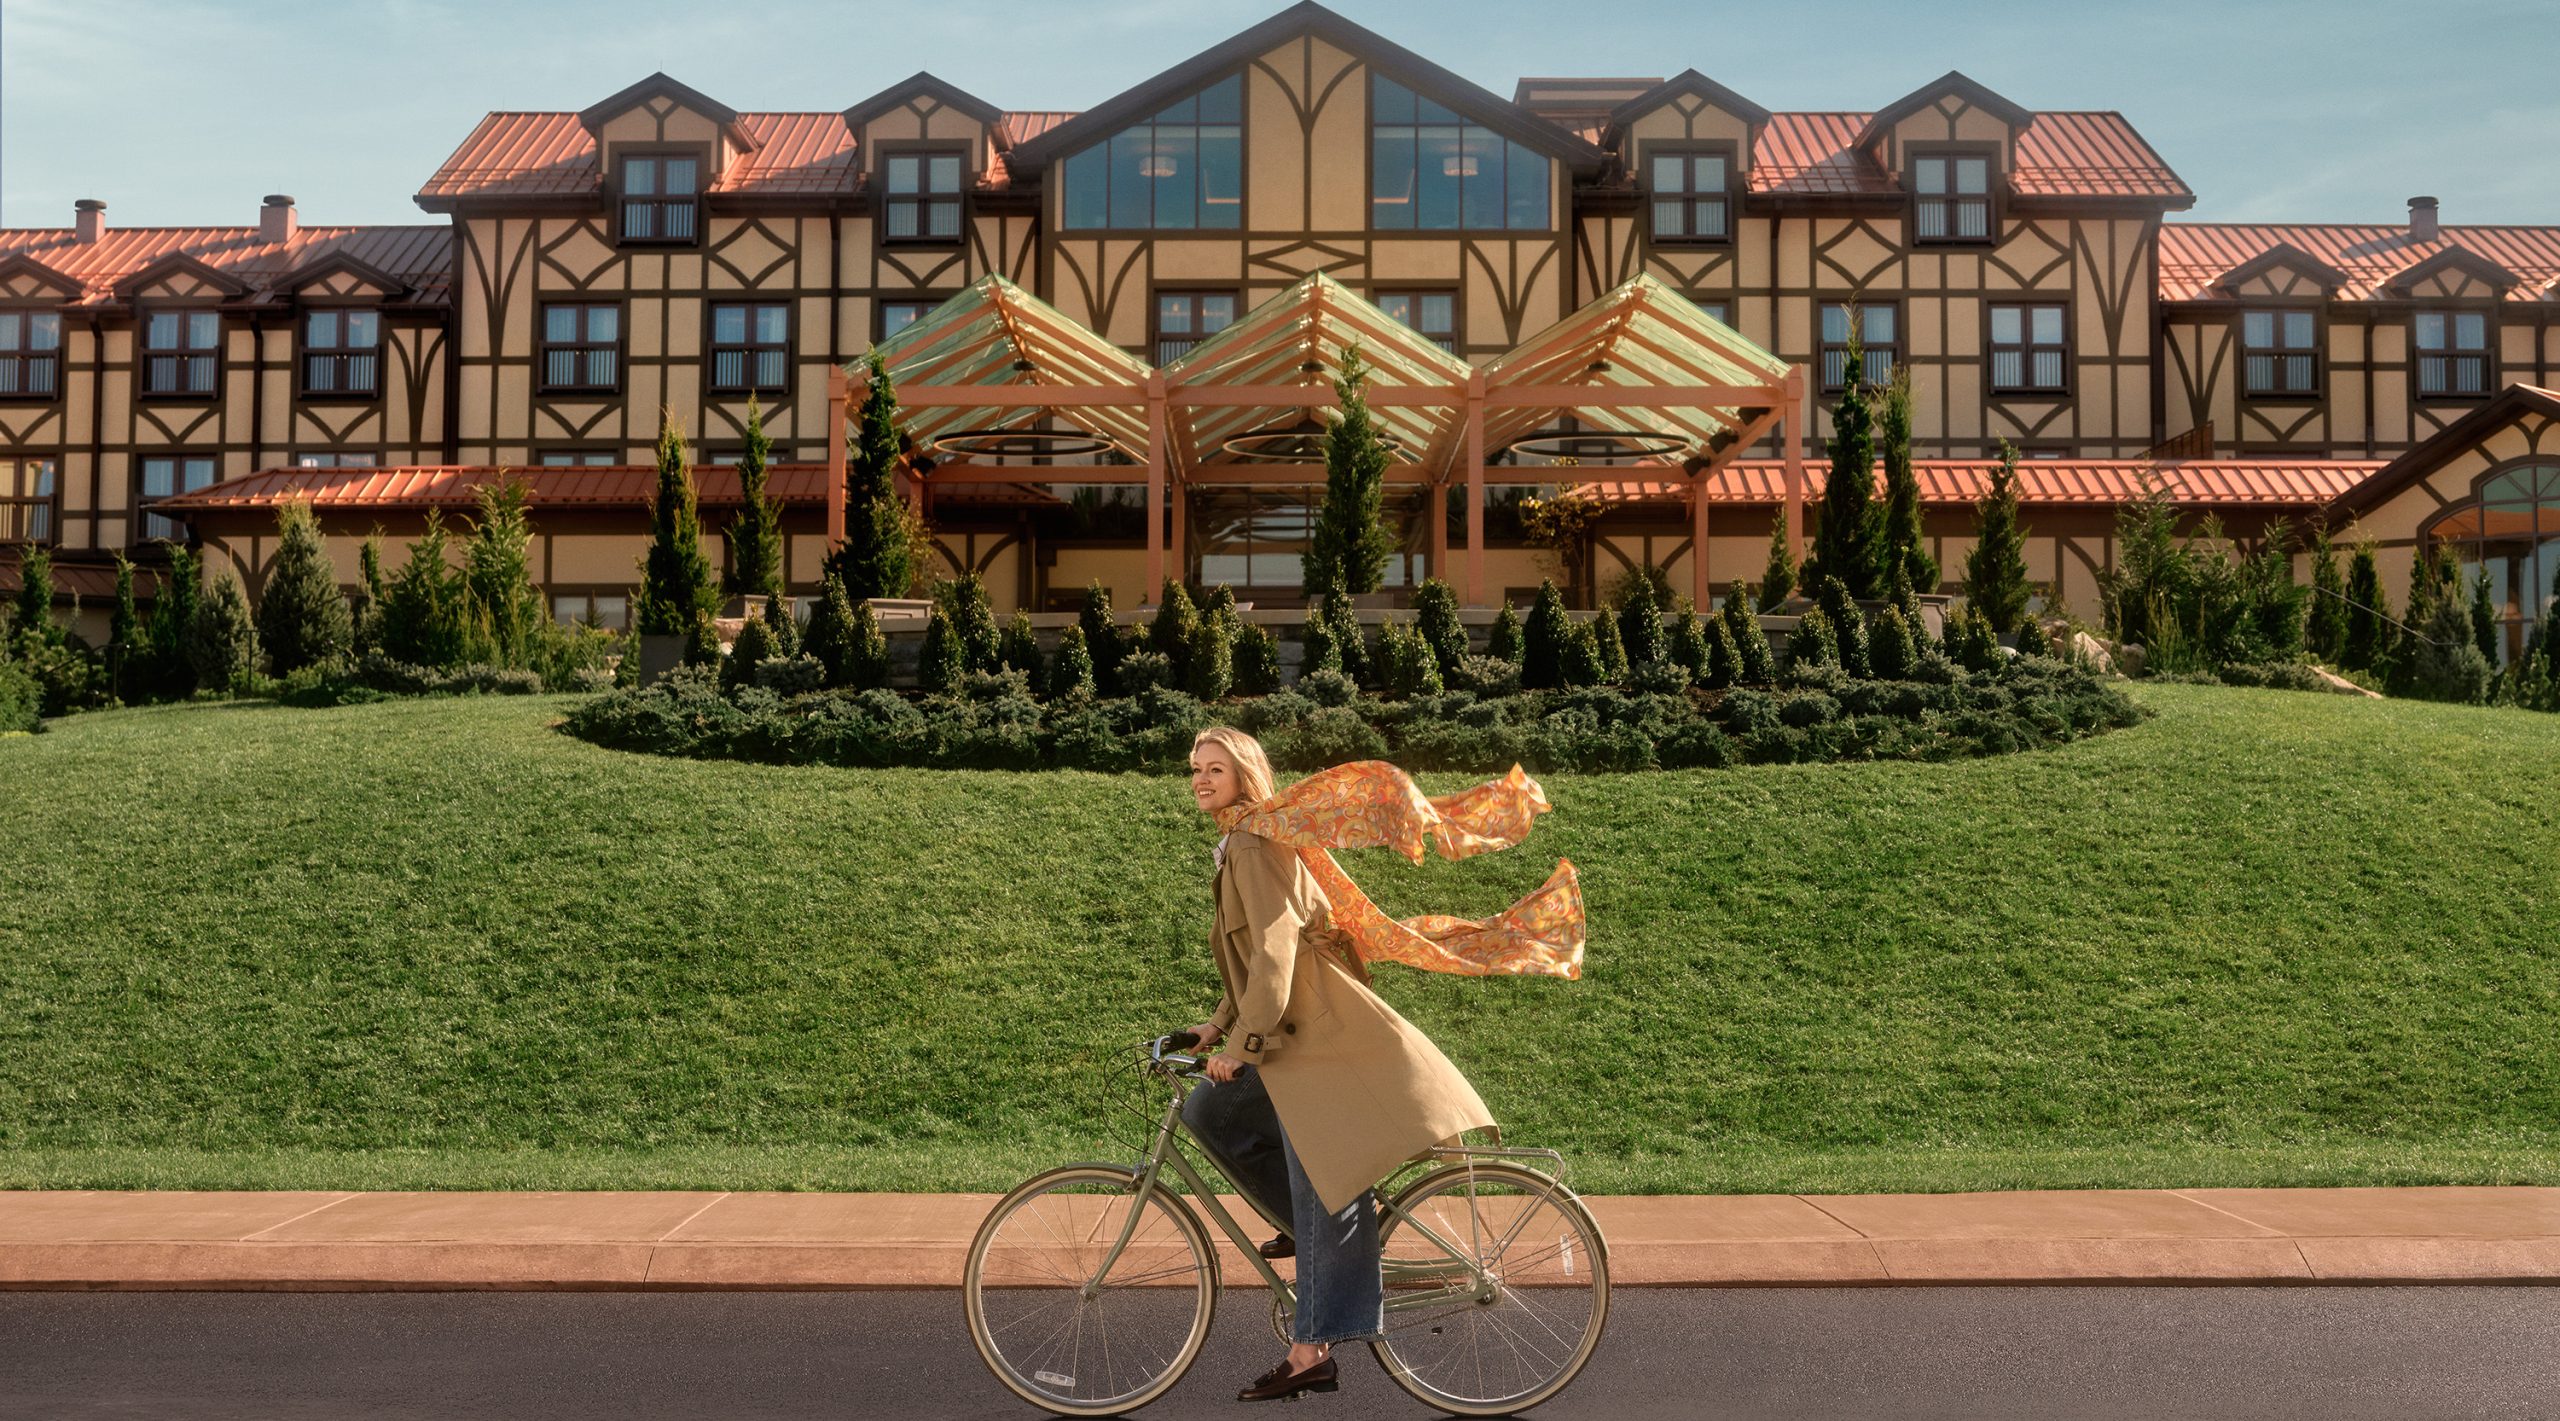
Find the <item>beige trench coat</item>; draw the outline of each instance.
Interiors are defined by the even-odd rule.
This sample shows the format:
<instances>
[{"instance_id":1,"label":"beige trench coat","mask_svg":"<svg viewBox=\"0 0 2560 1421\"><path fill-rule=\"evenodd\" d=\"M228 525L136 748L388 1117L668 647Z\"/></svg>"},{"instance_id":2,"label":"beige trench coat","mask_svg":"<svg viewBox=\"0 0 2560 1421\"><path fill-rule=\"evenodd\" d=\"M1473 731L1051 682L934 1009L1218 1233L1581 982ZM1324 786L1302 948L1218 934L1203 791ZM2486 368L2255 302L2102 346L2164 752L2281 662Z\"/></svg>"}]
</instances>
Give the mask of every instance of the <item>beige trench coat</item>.
<instances>
[{"instance_id":1,"label":"beige trench coat","mask_svg":"<svg viewBox=\"0 0 2560 1421\"><path fill-rule=\"evenodd\" d=\"M1330 923L1327 899L1294 850L1242 831L1228 834L1215 888L1216 912L1212 944L1226 992L1210 1022L1227 1034L1223 1054L1256 1066L1293 1147L1327 1212L1338 1212L1400 1164L1471 1129L1492 1127L1491 1114L1467 1080L1427 1038L1366 986L1367 974Z\"/></svg>"}]
</instances>

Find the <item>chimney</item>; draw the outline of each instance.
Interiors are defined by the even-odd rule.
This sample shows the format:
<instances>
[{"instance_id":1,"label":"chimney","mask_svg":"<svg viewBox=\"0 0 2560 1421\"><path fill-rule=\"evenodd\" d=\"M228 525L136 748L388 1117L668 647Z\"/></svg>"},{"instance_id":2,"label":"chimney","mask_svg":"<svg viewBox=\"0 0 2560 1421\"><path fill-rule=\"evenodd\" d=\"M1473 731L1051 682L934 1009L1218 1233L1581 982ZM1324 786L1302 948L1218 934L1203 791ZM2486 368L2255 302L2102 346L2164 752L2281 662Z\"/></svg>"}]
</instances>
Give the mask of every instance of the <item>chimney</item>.
<instances>
[{"instance_id":1,"label":"chimney","mask_svg":"<svg viewBox=\"0 0 2560 1421\"><path fill-rule=\"evenodd\" d=\"M100 241L103 233L105 201L93 198L84 198L75 201L75 225L77 242L84 245L94 245Z\"/></svg>"},{"instance_id":2,"label":"chimney","mask_svg":"<svg viewBox=\"0 0 2560 1421\"><path fill-rule=\"evenodd\" d=\"M2409 226L2411 238L2416 241L2432 241L2439 237L2438 212L2438 200L2430 195L2409 198Z\"/></svg>"},{"instance_id":3,"label":"chimney","mask_svg":"<svg viewBox=\"0 0 2560 1421\"><path fill-rule=\"evenodd\" d=\"M271 194L266 196L260 214L260 228L262 241L280 244L290 241L299 230L294 198L289 195Z\"/></svg>"}]
</instances>

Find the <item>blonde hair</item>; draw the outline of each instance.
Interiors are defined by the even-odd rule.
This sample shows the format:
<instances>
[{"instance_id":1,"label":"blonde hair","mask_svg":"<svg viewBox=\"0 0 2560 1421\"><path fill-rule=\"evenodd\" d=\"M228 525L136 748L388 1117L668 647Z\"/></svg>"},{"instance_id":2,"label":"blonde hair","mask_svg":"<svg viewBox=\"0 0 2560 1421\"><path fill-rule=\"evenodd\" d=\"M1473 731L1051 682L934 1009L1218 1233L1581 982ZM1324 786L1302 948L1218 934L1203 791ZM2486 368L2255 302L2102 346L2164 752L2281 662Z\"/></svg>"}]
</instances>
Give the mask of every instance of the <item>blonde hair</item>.
<instances>
[{"instance_id":1,"label":"blonde hair","mask_svg":"<svg viewBox=\"0 0 2560 1421\"><path fill-rule=\"evenodd\" d=\"M1254 736L1232 727L1214 726L1200 732L1195 738L1194 750L1203 745L1215 745L1225 752L1236 770L1240 789L1239 803L1249 805L1269 798L1275 791L1274 773L1266 752Z\"/></svg>"}]
</instances>

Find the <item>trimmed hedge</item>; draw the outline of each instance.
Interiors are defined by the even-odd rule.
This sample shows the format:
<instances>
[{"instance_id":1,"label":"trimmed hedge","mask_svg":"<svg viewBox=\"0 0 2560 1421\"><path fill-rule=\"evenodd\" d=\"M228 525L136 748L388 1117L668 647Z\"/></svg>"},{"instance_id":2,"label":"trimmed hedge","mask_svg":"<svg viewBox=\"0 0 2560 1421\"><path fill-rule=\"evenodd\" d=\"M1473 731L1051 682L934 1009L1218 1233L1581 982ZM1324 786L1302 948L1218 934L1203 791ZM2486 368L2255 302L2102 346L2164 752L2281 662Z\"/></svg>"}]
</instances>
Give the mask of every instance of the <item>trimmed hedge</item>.
<instances>
[{"instance_id":1,"label":"trimmed hedge","mask_svg":"<svg viewBox=\"0 0 2560 1421\"><path fill-rule=\"evenodd\" d=\"M1315 673L1287 691L1209 705L1161 683L1129 697L1036 700L1020 671L966 675L954 693L916 696L880 689L818 691L785 697L762 685L723 690L707 669L682 669L647 688L604 693L569 712L562 732L608 747L689 757L864 766L1181 772L1198 729L1229 722L1262 737L1279 767L1301 772L1356 759L1389 759L1410 769L1500 773L1516 761L1536 771L1619 771L1861 759L1947 760L2049 746L2135 723L2144 713L2119 691L2082 668L2044 658L2019 658L1970 674L1935 656L1923 658L1918 681L1855 680L1830 665L1794 667L1778 684L1715 692L1661 677L1662 690L1573 689L1482 695L1461 688L1391 700L1365 695L1340 671Z\"/></svg>"}]
</instances>

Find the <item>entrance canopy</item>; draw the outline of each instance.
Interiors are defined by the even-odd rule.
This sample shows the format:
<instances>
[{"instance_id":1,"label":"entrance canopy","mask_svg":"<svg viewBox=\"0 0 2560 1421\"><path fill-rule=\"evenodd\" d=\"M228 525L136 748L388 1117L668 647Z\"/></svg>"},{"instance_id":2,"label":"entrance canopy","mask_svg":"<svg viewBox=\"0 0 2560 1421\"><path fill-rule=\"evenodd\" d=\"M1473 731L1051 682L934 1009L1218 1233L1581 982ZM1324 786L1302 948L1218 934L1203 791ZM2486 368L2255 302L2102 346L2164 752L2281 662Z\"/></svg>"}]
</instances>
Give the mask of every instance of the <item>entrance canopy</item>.
<instances>
[{"instance_id":1,"label":"entrance canopy","mask_svg":"<svg viewBox=\"0 0 2560 1421\"><path fill-rule=\"evenodd\" d=\"M1161 368L1151 367L999 276L990 275L880 345L915 441L909 467L927 485L1145 482L1149 587L1161 586L1167 543L1179 559L1182 502L1166 527L1167 483L1304 485L1321 460L1313 438L1335 415L1346 352L1356 346L1369 372L1365 398L1394 452L1388 479L1429 489L1433 571L1446 568L1445 491L1461 481L1468 491L1465 598L1481 606L1484 484L1568 482L1596 489L1674 480L1689 491L1695 546L1705 547L1706 477L1785 423L1789 536L1798 537L1808 413L1804 372L1760 348L1653 278L1640 275L1479 367L1441 349L1332 277L1317 272L1273 296ZM1706 601L1704 557L1696 557L1697 601ZM1488 467L1504 451L1531 462ZM1072 455L1104 455L1105 462L1064 463Z\"/></svg>"}]
</instances>

